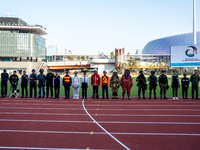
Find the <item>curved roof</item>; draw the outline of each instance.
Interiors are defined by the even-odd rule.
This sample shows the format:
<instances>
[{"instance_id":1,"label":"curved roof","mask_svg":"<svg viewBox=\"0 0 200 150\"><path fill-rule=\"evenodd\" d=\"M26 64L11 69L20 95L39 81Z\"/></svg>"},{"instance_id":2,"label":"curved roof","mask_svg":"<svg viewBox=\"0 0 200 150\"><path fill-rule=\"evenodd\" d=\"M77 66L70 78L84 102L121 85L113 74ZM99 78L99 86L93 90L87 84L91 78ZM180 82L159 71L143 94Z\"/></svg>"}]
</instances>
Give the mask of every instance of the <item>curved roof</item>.
<instances>
[{"instance_id":1,"label":"curved roof","mask_svg":"<svg viewBox=\"0 0 200 150\"><path fill-rule=\"evenodd\" d=\"M151 41L145 45L144 50L143 48L142 54L170 54L170 47L173 46L178 46L189 45L193 43L193 33L186 33L188 34L183 34L172 36L167 37L159 39L158 39ZM200 44L200 32L197 32L197 43Z\"/></svg>"}]
</instances>

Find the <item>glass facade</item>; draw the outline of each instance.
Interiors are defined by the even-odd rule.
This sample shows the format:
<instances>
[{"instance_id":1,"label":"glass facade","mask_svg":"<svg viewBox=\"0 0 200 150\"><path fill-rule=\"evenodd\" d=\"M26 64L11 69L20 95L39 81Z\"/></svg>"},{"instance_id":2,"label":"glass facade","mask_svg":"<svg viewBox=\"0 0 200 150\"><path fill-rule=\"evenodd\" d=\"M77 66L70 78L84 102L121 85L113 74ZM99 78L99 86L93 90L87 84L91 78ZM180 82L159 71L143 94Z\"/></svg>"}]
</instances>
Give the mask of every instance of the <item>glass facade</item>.
<instances>
[{"instance_id":1,"label":"glass facade","mask_svg":"<svg viewBox=\"0 0 200 150\"><path fill-rule=\"evenodd\" d=\"M46 52L45 45L45 39L39 35L35 34L27 33L21 33L20 30L0 30L0 56L3 57L36 57L45 58L45 50Z\"/></svg>"}]
</instances>

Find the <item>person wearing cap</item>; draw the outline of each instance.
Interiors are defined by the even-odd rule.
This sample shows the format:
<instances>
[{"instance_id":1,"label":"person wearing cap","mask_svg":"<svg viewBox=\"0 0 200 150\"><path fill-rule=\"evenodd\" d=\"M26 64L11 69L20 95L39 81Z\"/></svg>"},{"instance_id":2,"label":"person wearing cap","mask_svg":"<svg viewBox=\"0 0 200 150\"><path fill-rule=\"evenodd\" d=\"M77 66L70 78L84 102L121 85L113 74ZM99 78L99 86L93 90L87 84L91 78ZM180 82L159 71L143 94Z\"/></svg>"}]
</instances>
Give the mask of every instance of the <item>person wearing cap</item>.
<instances>
[{"instance_id":1,"label":"person wearing cap","mask_svg":"<svg viewBox=\"0 0 200 150\"><path fill-rule=\"evenodd\" d=\"M72 80L70 74L69 76L69 72L67 69L66 74L63 78L63 85L65 89L65 98L63 99L70 99L70 87L72 83Z\"/></svg>"},{"instance_id":2,"label":"person wearing cap","mask_svg":"<svg viewBox=\"0 0 200 150\"><path fill-rule=\"evenodd\" d=\"M87 90L89 86L89 77L86 75L87 71L83 71L83 75L81 79L81 83L82 93L82 99L87 99Z\"/></svg>"},{"instance_id":3,"label":"person wearing cap","mask_svg":"<svg viewBox=\"0 0 200 150\"><path fill-rule=\"evenodd\" d=\"M104 70L103 73L104 74L101 78L100 85L102 88L102 97L104 100L105 96L104 92L106 91L106 99L109 99L108 90L109 85L110 87L110 81L108 76L107 75L107 71Z\"/></svg>"},{"instance_id":4,"label":"person wearing cap","mask_svg":"<svg viewBox=\"0 0 200 150\"><path fill-rule=\"evenodd\" d=\"M73 99L79 99L79 90L80 82L80 78L77 74L79 73L76 71L74 73L74 77L72 77L72 81L73 95Z\"/></svg>"},{"instance_id":5,"label":"person wearing cap","mask_svg":"<svg viewBox=\"0 0 200 150\"><path fill-rule=\"evenodd\" d=\"M98 89L100 85L100 77L97 72L97 69L94 69L94 73L91 77L91 84L93 88L93 94L92 99L94 99L96 97L97 100L99 98Z\"/></svg>"},{"instance_id":6,"label":"person wearing cap","mask_svg":"<svg viewBox=\"0 0 200 150\"><path fill-rule=\"evenodd\" d=\"M138 89L138 99L140 99L141 90L142 90L143 98L143 99L147 99L145 97L145 91L147 88L146 79L144 75L142 70L139 71L140 74L137 76L136 81L137 82L139 83L137 83Z\"/></svg>"},{"instance_id":7,"label":"person wearing cap","mask_svg":"<svg viewBox=\"0 0 200 150\"><path fill-rule=\"evenodd\" d=\"M34 88L34 96L36 99L37 93L37 84L38 76L35 72L35 69L32 69L32 74L29 75L30 90L30 97L28 98L32 98L32 93Z\"/></svg>"},{"instance_id":8,"label":"person wearing cap","mask_svg":"<svg viewBox=\"0 0 200 150\"><path fill-rule=\"evenodd\" d=\"M194 70L194 74L192 74L190 78L190 82L192 82L192 99L194 99L194 91L196 91L196 99L200 99L198 97L198 88L199 76L196 69Z\"/></svg>"},{"instance_id":9,"label":"person wearing cap","mask_svg":"<svg viewBox=\"0 0 200 150\"><path fill-rule=\"evenodd\" d=\"M6 69L4 69L2 74L1 72L1 98L5 98L7 95L7 83L9 79L9 76Z\"/></svg>"},{"instance_id":10,"label":"person wearing cap","mask_svg":"<svg viewBox=\"0 0 200 150\"><path fill-rule=\"evenodd\" d=\"M51 97L52 100L53 96L53 83L54 75L49 68L47 75L46 76L46 94L47 92L46 97L47 99L49 96L49 91L50 89Z\"/></svg>"},{"instance_id":11,"label":"person wearing cap","mask_svg":"<svg viewBox=\"0 0 200 150\"><path fill-rule=\"evenodd\" d=\"M24 89L26 93L26 98L28 98L28 92L27 87L29 83L28 80L28 75L26 73L26 69L25 71L24 69L23 74L21 77L20 84L22 91L22 96L19 98L24 98Z\"/></svg>"},{"instance_id":12,"label":"person wearing cap","mask_svg":"<svg viewBox=\"0 0 200 150\"><path fill-rule=\"evenodd\" d=\"M185 76L181 79L182 91L182 97L183 99L187 99L187 96L189 84L190 83L189 78L188 79L186 74L183 75Z\"/></svg>"},{"instance_id":13,"label":"person wearing cap","mask_svg":"<svg viewBox=\"0 0 200 150\"><path fill-rule=\"evenodd\" d=\"M130 100L130 95L131 87L133 86L133 82L132 78L130 74L130 70L129 69L125 69L125 71L123 75L122 76L121 81L120 79L120 84L122 87L122 100L124 100L124 97L126 93L126 89L127 90L128 100Z\"/></svg>"},{"instance_id":14,"label":"person wearing cap","mask_svg":"<svg viewBox=\"0 0 200 150\"><path fill-rule=\"evenodd\" d=\"M39 89L39 97L37 98L41 98L41 94L43 91L43 99L45 96L45 86L46 76L43 74L44 70L42 69L41 68L39 72L41 73L38 75L38 81L39 81L38 85Z\"/></svg>"},{"instance_id":15,"label":"person wearing cap","mask_svg":"<svg viewBox=\"0 0 200 150\"><path fill-rule=\"evenodd\" d=\"M179 82L179 78L177 74L176 75L176 71L173 71L173 76L171 78L171 84L173 96L173 100L176 100L174 99L178 100L177 93L178 93L178 89L180 86Z\"/></svg>"},{"instance_id":16,"label":"person wearing cap","mask_svg":"<svg viewBox=\"0 0 200 150\"><path fill-rule=\"evenodd\" d=\"M13 71L13 75L10 76L9 80L11 84L12 90L12 92L13 94L16 89L17 91L17 87L19 79L17 73L17 71Z\"/></svg>"},{"instance_id":17,"label":"person wearing cap","mask_svg":"<svg viewBox=\"0 0 200 150\"><path fill-rule=\"evenodd\" d=\"M167 75L165 75L165 71L163 69L161 72L161 76L160 74L159 79L160 93L160 99L162 99L162 95L164 95L164 99L167 99L166 94L166 90L169 88L168 83Z\"/></svg>"},{"instance_id":18,"label":"person wearing cap","mask_svg":"<svg viewBox=\"0 0 200 150\"><path fill-rule=\"evenodd\" d=\"M112 99L118 99L118 90L120 86L120 80L116 69L115 71L114 69L113 74L110 80L110 85L112 92Z\"/></svg>"},{"instance_id":19,"label":"person wearing cap","mask_svg":"<svg viewBox=\"0 0 200 150\"><path fill-rule=\"evenodd\" d=\"M59 96L61 84L61 78L58 74L58 73L57 71L55 76L53 76L53 83L55 95L55 99L59 99Z\"/></svg>"},{"instance_id":20,"label":"person wearing cap","mask_svg":"<svg viewBox=\"0 0 200 150\"><path fill-rule=\"evenodd\" d=\"M153 90L154 95L154 99L158 99L156 97L156 92L157 82L157 78L155 74L155 70L154 72L152 69L151 74L148 78L149 84L149 99L151 99L152 91Z\"/></svg>"}]
</instances>

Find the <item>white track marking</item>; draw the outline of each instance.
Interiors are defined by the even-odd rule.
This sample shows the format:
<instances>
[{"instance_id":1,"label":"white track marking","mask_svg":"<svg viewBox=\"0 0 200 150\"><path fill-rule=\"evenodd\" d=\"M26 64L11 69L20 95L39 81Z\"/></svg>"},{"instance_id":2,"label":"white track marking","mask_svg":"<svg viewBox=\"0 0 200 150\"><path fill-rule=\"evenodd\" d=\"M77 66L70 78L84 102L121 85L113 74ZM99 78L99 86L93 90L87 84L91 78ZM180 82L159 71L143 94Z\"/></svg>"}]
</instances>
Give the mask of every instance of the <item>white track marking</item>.
<instances>
[{"instance_id":1,"label":"white track marking","mask_svg":"<svg viewBox=\"0 0 200 150\"><path fill-rule=\"evenodd\" d=\"M55 134L83 134L90 135L91 132L80 132L64 131L43 131L27 130L0 130L0 132L4 132L19 133L40 133ZM161 135L166 136L170 135L171 136L200 136L200 134L184 133L126 133L122 132L124 133L118 132L110 132L110 134L119 135L155 135L159 136ZM93 135L107 135L107 133L105 132L93 132Z\"/></svg>"},{"instance_id":2,"label":"white track marking","mask_svg":"<svg viewBox=\"0 0 200 150\"><path fill-rule=\"evenodd\" d=\"M122 122L118 121L98 121L99 123L106 124L168 124L175 125L173 124L186 125L200 125L200 122L131 122L123 121L125 122L121 121ZM12 119L0 119L1 122L41 122L56 123L94 123L91 121L77 121L61 120L28 120Z\"/></svg>"},{"instance_id":3,"label":"white track marking","mask_svg":"<svg viewBox=\"0 0 200 150\"><path fill-rule=\"evenodd\" d=\"M113 118L113 116L118 117L118 116L131 117L147 117L145 116L152 117L200 117L200 115L172 115L174 114L170 115L164 114L163 115L151 114L98 114L98 116L103 116L108 117L112 116ZM58 116L56 115L61 116L87 116L87 114L80 114L64 113L40 113L24 112L0 112L0 114L11 115L9 114L18 115L48 115L52 116L53 115ZM95 114L90 114L91 116L95 116Z\"/></svg>"},{"instance_id":4,"label":"white track marking","mask_svg":"<svg viewBox=\"0 0 200 150\"><path fill-rule=\"evenodd\" d=\"M129 148L116 138L110 133L99 124L94 118L90 115L85 107L84 102L84 98L82 101L82 105L84 109L87 114L98 126L112 138L117 142L123 147L128 150L131 150Z\"/></svg>"},{"instance_id":5,"label":"white track marking","mask_svg":"<svg viewBox=\"0 0 200 150\"><path fill-rule=\"evenodd\" d=\"M32 147L12 147L0 146L0 149L19 149L32 150L74 150L74 149L70 149L66 148L68 149L64 148L46 148ZM77 150L82 150L80 149L75 149Z\"/></svg>"}]
</instances>

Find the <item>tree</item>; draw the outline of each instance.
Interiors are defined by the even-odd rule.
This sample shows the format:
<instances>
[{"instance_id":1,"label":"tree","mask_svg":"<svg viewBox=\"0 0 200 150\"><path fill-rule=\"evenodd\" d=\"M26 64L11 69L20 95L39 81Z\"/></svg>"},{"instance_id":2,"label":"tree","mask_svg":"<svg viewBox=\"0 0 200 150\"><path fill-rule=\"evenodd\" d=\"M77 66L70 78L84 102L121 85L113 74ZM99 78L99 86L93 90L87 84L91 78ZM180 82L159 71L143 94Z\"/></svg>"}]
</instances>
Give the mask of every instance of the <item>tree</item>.
<instances>
[{"instance_id":1,"label":"tree","mask_svg":"<svg viewBox=\"0 0 200 150\"><path fill-rule=\"evenodd\" d=\"M89 60L89 56L86 56L86 59Z\"/></svg>"},{"instance_id":2,"label":"tree","mask_svg":"<svg viewBox=\"0 0 200 150\"><path fill-rule=\"evenodd\" d=\"M128 64L126 63L122 63L122 69L128 68Z\"/></svg>"},{"instance_id":3,"label":"tree","mask_svg":"<svg viewBox=\"0 0 200 150\"><path fill-rule=\"evenodd\" d=\"M71 56L69 56L67 57L69 61L71 60Z\"/></svg>"},{"instance_id":4,"label":"tree","mask_svg":"<svg viewBox=\"0 0 200 150\"><path fill-rule=\"evenodd\" d=\"M152 60L148 60L147 63L148 69L151 70L154 63L154 61Z\"/></svg>"},{"instance_id":5,"label":"tree","mask_svg":"<svg viewBox=\"0 0 200 150\"><path fill-rule=\"evenodd\" d=\"M81 56L81 59L84 60L85 60L85 56Z\"/></svg>"},{"instance_id":6,"label":"tree","mask_svg":"<svg viewBox=\"0 0 200 150\"><path fill-rule=\"evenodd\" d=\"M110 53L110 58L113 59L115 58L115 55L113 51Z\"/></svg>"},{"instance_id":7,"label":"tree","mask_svg":"<svg viewBox=\"0 0 200 150\"><path fill-rule=\"evenodd\" d=\"M71 56L71 60L74 60L75 57L73 56Z\"/></svg>"},{"instance_id":8,"label":"tree","mask_svg":"<svg viewBox=\"0 0 200 150\"><path fill-rule=\"evenodd\" d=\"M79 55L77 58L79 61L81 59Z\"/></svg>"},{"instance_id":9,"label":"tree","mask_svg":"<svg viewBox=\"0 0 200 150\"><path fill-rule=\"evenodd\" d=\"M163 65L163 61L159 60L161 61L158 61L158 65L161 72L161 68Z\"/></svg>"},{"instance_id":10,"label":"tree","mask_svg":"<svg viewBox=\"0 0 200 150\"><path fill-rule=\"evenodd\" d=\"M134 59L136 58L130 57L130 60L128 60L128 64L130 68L131 72L135 66L136 69L137 68L136 64L137 66L137 61Z\"/></svg>"}]
</instances>

